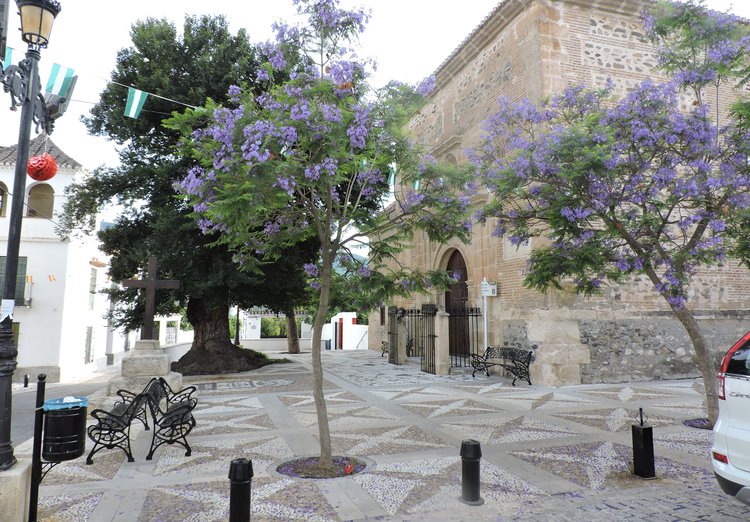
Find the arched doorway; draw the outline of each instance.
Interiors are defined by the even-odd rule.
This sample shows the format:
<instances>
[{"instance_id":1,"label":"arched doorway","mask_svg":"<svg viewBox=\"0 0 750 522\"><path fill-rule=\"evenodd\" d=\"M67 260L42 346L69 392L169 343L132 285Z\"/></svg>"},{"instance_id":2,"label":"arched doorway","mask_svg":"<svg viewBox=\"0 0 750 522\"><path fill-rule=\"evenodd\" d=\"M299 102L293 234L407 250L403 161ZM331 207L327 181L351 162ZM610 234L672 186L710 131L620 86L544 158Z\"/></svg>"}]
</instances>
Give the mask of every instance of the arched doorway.
<instances>
[{"instance_id":1,"label":"arched doorway","mask_svg":"<svg viewBox=\"0 0 750 522\"><path fill-rule=\"evenodd\" d=\"M455 250L449 258L446 269L448 273L457 275L457 279L445 293L445 300L446 312L450 315L449 322L449 348L452 366L464 365L458 362L469 358L470 349L469 336L469 318L466 312L468 306L467 265L459 250Z\"/></svg>"}]
</instances>

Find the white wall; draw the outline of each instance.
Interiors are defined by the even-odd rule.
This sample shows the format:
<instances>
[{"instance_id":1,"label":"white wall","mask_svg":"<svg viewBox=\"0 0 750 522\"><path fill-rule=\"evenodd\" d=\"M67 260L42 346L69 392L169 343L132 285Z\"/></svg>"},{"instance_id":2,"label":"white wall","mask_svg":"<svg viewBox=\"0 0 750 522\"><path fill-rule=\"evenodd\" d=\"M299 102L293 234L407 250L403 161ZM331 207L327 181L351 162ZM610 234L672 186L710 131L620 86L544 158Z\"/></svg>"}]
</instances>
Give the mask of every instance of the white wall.
<instances>
[{"instance_id":1,"label":"white wall","mask_svg":"<svg viewBox=\"0 0 750 522\"><path fill-rule=\"evenodd\" d=\"M335 331L339 330L339 335L342 339L340 340L342 349L346 350L357 349L367 349L367 339L368 326L356 324L357 313L353 312L342 312L333 317L330 323L324 326L322 339L331 339L331 349L337 349L336 340L334 337Z\"/></svg>"},{"instance_id":2,"label":"white wall","mask_svg":"<svg viewBox=\"0 0 750 522\"><path fill-rule=\"evenodd\" d=\"M245 316L244 319L244 327L241 331L242 337L244 339L253 340L257 340L261 338L261 316Z\"/></svg>"},{"instance_id":3,"label":"white wall","mask_svg":"<svg viewBox=\"0 0 750 522\"><path fill-rule=\"evenodd\" d=\"M108 285L105 267L96 267L89 263L95 258L107 261L98 250L95 238L75 239L68 243L61 242L54 229L64 202L64 189L75 177L84 175L83 171L61 168L55 177L47 182L55 191L53 220L23 216L19 255L27 258L26 274L32 277L30 307L19 306L15 308L14 321L19 323L18 371L46 371L50 376L50 382L54 382L56 372L63 380L93 372L106 364L108 329L104 317L109 306L107 297L99 293L95 294L93 310L89 306L91 268L96 268L97 291ZM0 216L0 255L5 257L10 213L10 200L5 217ZM0 168L0 179L10 191L13 187L14 167L5 165ZM116 333L109 335L111 350L122 353L125 337ZM92 330L93 362L86 361L86 337L89 326ZM26 194L37 183L27 177Z\"/></svg>"}]
</instances>

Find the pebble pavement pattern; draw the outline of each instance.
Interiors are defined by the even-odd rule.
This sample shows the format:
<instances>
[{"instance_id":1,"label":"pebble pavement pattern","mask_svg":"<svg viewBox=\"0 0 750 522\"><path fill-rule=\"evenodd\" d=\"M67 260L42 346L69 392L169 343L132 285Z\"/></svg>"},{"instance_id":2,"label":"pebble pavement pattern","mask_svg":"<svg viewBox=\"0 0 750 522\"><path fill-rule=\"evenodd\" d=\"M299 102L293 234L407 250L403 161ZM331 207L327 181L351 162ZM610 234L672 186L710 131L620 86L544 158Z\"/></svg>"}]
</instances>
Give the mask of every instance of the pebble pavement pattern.
<instances>
[{"instance_id":1,"label":"pebble pavement pattern","mask_svg":"<svg viewBox=\"0 0 750 522\"><path fill-rule=\"evenodd\" d=\"M311 394L310 354L285 355L292 363L276 364L243 374L184 379L198 387L197 427L189 436L193 454L188 458L180 447L163 446L150 462L145 460L151 433L133 424L133 452L137 462L128 463L120 450L101 451L87 467L84 457L56 466L46 476L40 490L39 520L50 522L215 522L228 520L229 498L228 468L232 458L252 459L252 521L428 520L433 521L631 521L750 521L750 509L725 496L715 482L709 459L712 432L683 426L684 419L704 415L702 386L695 380L571 386L558 389L520 383L513 387L508 379L497 376L472 378L469 371L440 377L420 372L418 367L388 365L379 351L341 352L324 352L325 387L334 454L355 456L369 464L364 472L350 477L324 480L294 479L275 473L281 462L318 453L316 416ZM642 406L654 428L657 479L644 481L630 473L632 458L630 427ZM461 440L474 439L481 442L481 507L461 504ZM30 441L15 448L18 455L31 450Z\"/></svg>"}]
</instances>

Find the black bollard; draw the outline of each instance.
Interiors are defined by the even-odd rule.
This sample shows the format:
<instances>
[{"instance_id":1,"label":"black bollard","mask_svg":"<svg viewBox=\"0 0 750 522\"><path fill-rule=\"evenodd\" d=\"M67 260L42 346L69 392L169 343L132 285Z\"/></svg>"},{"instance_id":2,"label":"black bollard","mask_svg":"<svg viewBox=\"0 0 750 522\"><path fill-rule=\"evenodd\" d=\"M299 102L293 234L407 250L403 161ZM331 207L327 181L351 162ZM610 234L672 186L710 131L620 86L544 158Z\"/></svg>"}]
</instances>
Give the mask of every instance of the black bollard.
<instances>
[{"instance_id":1,"label":"black bollard","mask_svg":"<svg viewBox=\"0 0 750 522\"><path fill-rule=\"evenodd\" d=\"M479 441L469 439L462 442L460 454L462 461L462 496L459 500L466 504L476 506L481 505L485 502L480 496L480 469L481 449Z\"/></svg>"},{"instance_id":2,"label":"black bollard","mask_svg":"<svg viewBox=\"0 0 750 522\"><path fill-rule=\"evenodd\" d=\"M23 387L26 388L28 387L29 381L29 375L27 374L25 374L24 377Z\"/></svg>"},{"instance_id":3,"label":"black bollard","mask_svg":"<svg viewBox=\"0 0 750 522\"><path fill-rule=\"evenodd\" d=\"M253 475L252 461L244 458L231 460L229 473L230 485L230 499L229 522L248 522L250 518L251 482Z\"/></svg>"},{"instance_id":4,"label":"black bollard","mask_svg":"<svg viewBox=\"0 0 750 522\"><path fill-rule=\"evenodd\" d=\"M639 407L639 424L632 425L633 455L633 471L635 475L645 479L651 479L655 478L655 465L653 439L653 431L651 426L646 426L645 423L643 409Z\"/></svg>"},{"instance_id":5,"label":"black bollard","mask_svg":"<svg viewBox=\"0 0 750 522\"><path fill-rule=\"evenodd\" d=\"M29 497L28 522L37 522L39 487L42 475L42 463L41 459L42 439L42 434L44 418L44 412L43 407L45 399L46 378L46 374L39 374L37 387L35 417L33 446L32 449L32 459L31 480Z\"/></svg>"}]
</instances>

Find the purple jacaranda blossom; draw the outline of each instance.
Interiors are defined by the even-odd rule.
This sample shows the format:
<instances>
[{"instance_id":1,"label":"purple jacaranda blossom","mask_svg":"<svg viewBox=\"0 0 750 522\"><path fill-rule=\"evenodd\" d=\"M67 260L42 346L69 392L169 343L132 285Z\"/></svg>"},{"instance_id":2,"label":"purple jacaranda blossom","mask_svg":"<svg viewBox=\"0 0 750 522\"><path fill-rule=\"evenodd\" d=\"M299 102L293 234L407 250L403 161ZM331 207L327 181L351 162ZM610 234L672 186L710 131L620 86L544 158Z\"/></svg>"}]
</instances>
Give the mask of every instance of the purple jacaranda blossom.
<instances>
[{"instance_id":1,"label":"purple jacaranda blossom","mask_svg":"<svg viewBox=\"0 0 750 522\"><path fill-rule=\"evenodd\" d=\"M342 117L340 109L336 105L324 103L321 103L319 106L323 115L323 118L325 121L337 123L341 122Z\"/></svg>"},{"instance_id":2,"label":"purple jacaranda blossom","mask_svg":"<svg viewBox=\"0 0 750 522\"><path fill-rule=\"evenodd\" d=\"M235 85L231 85L228 90L228 95L231 102L235 103L239 102L239 98L241 94L241 89L239 86Z\"/></svg>"},{"instance_id":3,"label":"purple jacaranda blossom","mask_svg":"<svg viewBox=\"0 0 750 522\"><path fill-rule=\"evenodd\" d=\"M436 85L436 80L434 76L429 76L421 81L416 87L416 91L420 96L426 97L431 94L434 89Z\"/></svg>"},{"instance_id":4,"label":"purple jacaranda blossom","mask_svg":"<svg viewBox=\"0 0 750 522\"><path fill-rule=\"evenodd\" d=\"M304 99L300 99L298 103L293 106L290 115L291 119L294 120L301 121L299 120L305 121L309 119L311 115L311 112L309 108L309 102Z\"/></svg>"},{"instance_id":5,"label":"purple jacaranda blossom","mask_svg":"<svg viewBox=\"0 0 750 522\"><path fill-rule=\"evenodd\" d=\"M319 272L318 266L312 263L305 263L303 266L304 271L311 277L317 277Z\"/></svg>"},{"instance_id":6,"label":"purple jacaranda blossom","mask_svg":"<svg viewBox=\"0 0 750 522\"><path fill-rule=\"evenodd\" d=\"M354 120L350 127L347 130L347 136L349 137L351 147L355 149L361 149L365 148L369 130L367 125L369 116L371 109L370 105L364 104L366 105L359 105L354 108Z\"/></svg>"}]
</instances>

